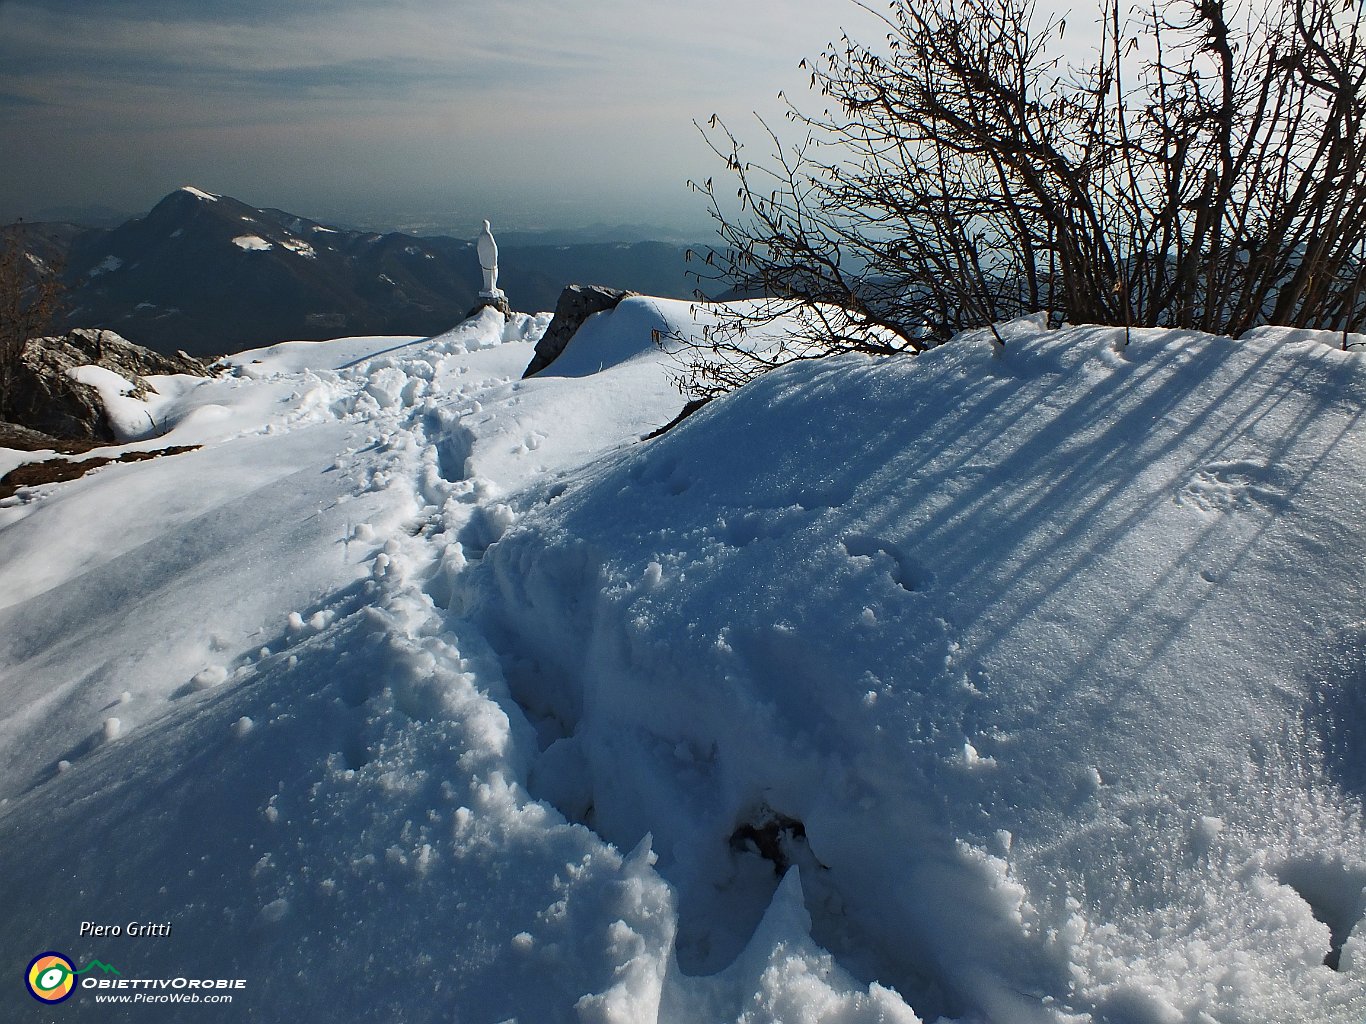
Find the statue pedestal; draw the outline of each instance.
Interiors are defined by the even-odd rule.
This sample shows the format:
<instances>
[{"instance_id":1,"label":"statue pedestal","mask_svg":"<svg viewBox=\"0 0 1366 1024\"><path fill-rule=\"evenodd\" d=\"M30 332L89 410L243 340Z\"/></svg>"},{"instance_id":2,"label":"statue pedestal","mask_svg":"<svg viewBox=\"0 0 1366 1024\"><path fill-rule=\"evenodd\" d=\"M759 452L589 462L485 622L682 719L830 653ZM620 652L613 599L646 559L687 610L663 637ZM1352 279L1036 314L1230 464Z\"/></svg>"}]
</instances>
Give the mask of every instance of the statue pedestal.
<instances>
[{"instance_id":1,"label":"statue pedestal","mask_svg":"<svg viewBox=\"0 0 1366 1024\"><path fill-rule=\"evenodd\" d=\"M505 293L500 289L482 290L478 293L478 303L470 311L469 316L477 315L480 310L486 307L491 307L497 310L506 317L511 315L511 308Z\"/></svg>"}]
</instances>

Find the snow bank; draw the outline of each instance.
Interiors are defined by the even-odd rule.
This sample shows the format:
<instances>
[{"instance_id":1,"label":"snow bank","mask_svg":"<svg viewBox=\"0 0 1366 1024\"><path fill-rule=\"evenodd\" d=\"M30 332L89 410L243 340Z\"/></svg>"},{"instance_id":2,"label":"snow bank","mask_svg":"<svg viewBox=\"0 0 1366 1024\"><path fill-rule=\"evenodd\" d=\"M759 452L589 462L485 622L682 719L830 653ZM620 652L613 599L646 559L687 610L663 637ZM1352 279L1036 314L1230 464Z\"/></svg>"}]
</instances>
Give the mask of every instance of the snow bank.
<instances>
[{"instance_id":1,"label":"snow bank","mask_svg":"<svg viewBox=\"0 0 1366 1024\"><path fill-rule=\"evenodd\" d=\"M182 389L158 380L167 444L204 444L189 454L106 469L0 501L0 878L22 898L0 928L0 956L21 965L50 948L136 976L228 976L248 982L223 1020L349 1016L414 1021L693 1022L1359 1022L1366 1010L1366 853L1361 818L1366 630L1360 614L1363 371L1358 357L1297 336L1224 339L1151 332L1011 328L1006 352L972 337L913 360L811 362L773 374L645 443L682 405L658 339L701 332L707 312L640 297L590 321L544 375L518 380L547 319L482 313L443 336L278 345L234 358L231 375ZM166 938L80 938L79 922L173 921ZM142 1020L78 991L62 1017ZM0 992L5 1020L33 1016L18 985Z\"/></svg>"},{"instance_id":2,"label":"snow bank","mask_svg":"<svg viewBox=\"0 0 1366 1024\"><path fill-rule=\"evenodd\" d=\"M1354 955L1344 972L1331 971L1361 920L1366 851L1361 841L1358 731L1360 569L1366 550L1354 523L1363 498L1359 413L1366 390L1358 359L1294 338L1246 342L1169 333L1078 329L1054 335L1020 328L1002 355L985 339L966 339L913 361L835 360L776 373L538 501L489 553L473 598L544 748L530 770L531 788L624 849L648 832L680 903L679 958L686 971L712 973L736 956L772 897L779 867L799 865L817 939L860 975L893 984L926 1017L984 1014L992 1019L1355 1019L1364 1003ZM741 837L769 829L774 851Z\"/></svg>"}]
</instances>

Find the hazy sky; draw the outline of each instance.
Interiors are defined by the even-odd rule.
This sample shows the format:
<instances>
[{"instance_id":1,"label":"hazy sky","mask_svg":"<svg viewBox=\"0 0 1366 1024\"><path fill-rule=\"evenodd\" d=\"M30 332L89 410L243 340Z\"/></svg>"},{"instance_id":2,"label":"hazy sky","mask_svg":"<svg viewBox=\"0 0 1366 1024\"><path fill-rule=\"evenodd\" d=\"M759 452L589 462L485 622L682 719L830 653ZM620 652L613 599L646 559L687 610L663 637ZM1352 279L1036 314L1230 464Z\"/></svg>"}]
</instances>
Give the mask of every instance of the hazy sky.
<instances>
[{"instance_id":1,"label":"hazy sky","mask_svg":"<svg viewBox=\"0 0 1366 1024\"><path fill-rule=\"evenodd\" d=\"M869 24L868 16L843 0L668 0L489 0L26 0L0 0L0 219L29 216L48 206L100 204L140 212L169 190L186 183L306 214L412 210L494 215L512 226L573 226L598 221L703 222L702 203L683 184L718 169L690 124L718 110L735 117L771 104L778 88L801 88L800 57L815 53L845 25Z\"/></svg>"},{"instance_id":2,"label":"hazy sky","mask_svg":"<svg viewBox=\"0 0 1366 1024\"><path fill-rule=\"evenodd\" d=\"M871 16L845 0L385 0L0 0L0 220L34 216L46 207L99 204L138 213L182 183L324 219L450 214L453 219L492 216L505 227L575 227L599 221L705 225L704 205L684 184L720 170L691 125L718 111L751 138L749 111L777 112L776 91L802 93L806 76L796 66L847 27L871 43L883 35Z\"/></svg>"}]
</instances>

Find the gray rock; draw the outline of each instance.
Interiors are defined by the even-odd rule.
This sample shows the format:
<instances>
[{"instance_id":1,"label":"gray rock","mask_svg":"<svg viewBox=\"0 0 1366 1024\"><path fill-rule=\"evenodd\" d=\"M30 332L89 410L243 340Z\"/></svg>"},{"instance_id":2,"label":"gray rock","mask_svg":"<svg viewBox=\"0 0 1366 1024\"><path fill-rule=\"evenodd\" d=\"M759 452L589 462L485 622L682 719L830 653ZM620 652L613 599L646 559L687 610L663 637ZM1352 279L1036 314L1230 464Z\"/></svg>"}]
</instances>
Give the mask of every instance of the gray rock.
<instances>
[{"instance_id":1,"label":"gray rock","mask_svg":"<svg viewBox=\"0 0 1366 1024\"><path fill-rule=\"evenodd\" d=\"M111 331L80 328L64 336L28 339L21 347L4 403L4 420L58 438L109 442L116 439L106 420L97 390L72 379L67 371L79 366L98 365L119 374L135 386L130 396L143 400L152 389L145 376L170 374L211 375L206 364L183 353L168 356L134 344Z\"/></svg>"},{"instance_id":2,"label":"gray rock","mask_svg":"<svg viewBox=\"0 0 1366 1024\"><path fill-rule=\"evenodd\" d=\"M506 317L511 316L511 308L507 296L501 294L497 297L480 295L478 304L471 308L466 318L476 316L482 308L489 307L496 309Z\"/></svg>"},{"instance_id":3,"label":"gray rock","mask_svg":"<svg viewBox=\"0 0 1366 1024\"><path fill-rule=\"evenodd\" d=\"M23 451L60 450L71 447L71 442L64 442L45 433L16 424L0 421L0 447ZM83 447L78 444L74 447Z\"/></svg>"},{"instance_id":4,"label":"gray rock","mask_svg":"<svg viewBox=\"0 0 1366 1024\"><path fill-rule=\"evenodd\" d=\"M571 284L563 290L557 303L553 319L535 349L534 357L522 377L529 377L546 368L557 358L586 319L595 313L613 309L622 299L639 293L602 286Z\"/></svg>"}]
</instances>

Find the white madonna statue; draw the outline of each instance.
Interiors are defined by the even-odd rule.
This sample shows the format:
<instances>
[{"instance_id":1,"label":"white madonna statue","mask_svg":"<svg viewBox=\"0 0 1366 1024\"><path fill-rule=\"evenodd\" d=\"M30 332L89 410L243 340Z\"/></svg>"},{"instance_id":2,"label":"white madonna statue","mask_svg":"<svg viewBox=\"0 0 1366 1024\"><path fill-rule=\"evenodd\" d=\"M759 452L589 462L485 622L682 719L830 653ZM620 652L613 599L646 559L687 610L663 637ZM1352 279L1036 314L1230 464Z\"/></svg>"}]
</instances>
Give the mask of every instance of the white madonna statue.
<instances>
[{"instance_id":1,"label":"white madonna statue","mask_svg":"<svg viewBox=\"0 0 1366 1024\"><path fill-rule=\"evenodd\" d=\"M497 288L498 268L498 251L496 242L490 230L490 222L484 219L482 231L478 237L476 245L478 258L483 274L483 289L479 294L484 297L499 298L504 294Z\"/></svg>"}]
</instances>

